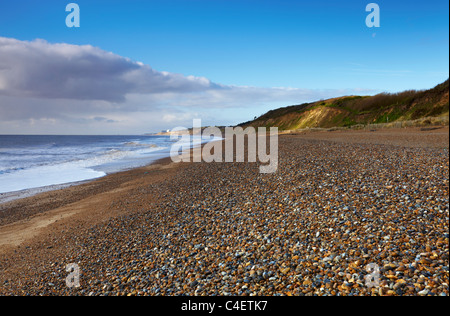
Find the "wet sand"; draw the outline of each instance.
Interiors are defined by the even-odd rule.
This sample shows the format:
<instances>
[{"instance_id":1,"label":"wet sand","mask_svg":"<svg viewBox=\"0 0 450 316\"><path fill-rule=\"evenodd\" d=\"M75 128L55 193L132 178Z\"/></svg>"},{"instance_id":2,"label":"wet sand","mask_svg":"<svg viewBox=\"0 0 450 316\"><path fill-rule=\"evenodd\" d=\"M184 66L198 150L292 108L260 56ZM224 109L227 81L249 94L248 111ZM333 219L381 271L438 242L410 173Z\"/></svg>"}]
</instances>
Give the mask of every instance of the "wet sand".
<instances>
[{"instance_id":1,"label":"wet sand","mask_svg":"<svg viewBox=\"0 0 450 316\"><path fill-rule=\"evenodd\" d=\"M168 158L150 166L110 175L88 183L0 204L0 295L319 295L448 295L448 126L437 130L423 131L419 129L396 130L315 132L280 136L280 152L278 173L262 176L256 163L190 163L174 164ZM82 271L80 289L67 288L65 265L77 263ZM369 288L365 285L366 266L372 263L379 265L381 275L379 287Z\"/></svg>"}]
</instances>

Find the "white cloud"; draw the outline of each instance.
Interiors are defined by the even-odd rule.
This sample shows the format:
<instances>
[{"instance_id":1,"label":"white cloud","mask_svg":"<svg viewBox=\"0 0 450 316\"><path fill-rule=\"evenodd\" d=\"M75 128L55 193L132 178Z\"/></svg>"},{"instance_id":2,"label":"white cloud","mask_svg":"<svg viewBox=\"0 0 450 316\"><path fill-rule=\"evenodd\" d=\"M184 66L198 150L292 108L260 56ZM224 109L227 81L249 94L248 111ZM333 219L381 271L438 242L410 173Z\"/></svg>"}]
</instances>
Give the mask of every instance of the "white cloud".
<instances>
[{"instance_id":1,"label":"white cloud","mask_svg":"<svg viewBox=\"0 0 450 316\"><path fill-rule=\"evenodd\" d=\"M193 118L202 118L208 124L225 124L242 122L273 108L344 95L353 94L357 90L318 90L278 87L256 87L221 85L203 77L190 76L154 70L149 66L89 45L52 44L43 40L25 41L0 37L0 133L56 133L60 132L107 133L132 133L171 128L175 125L190 126ZM365 92L360 90L358 94Z\"/></svg>"}]
</instances>

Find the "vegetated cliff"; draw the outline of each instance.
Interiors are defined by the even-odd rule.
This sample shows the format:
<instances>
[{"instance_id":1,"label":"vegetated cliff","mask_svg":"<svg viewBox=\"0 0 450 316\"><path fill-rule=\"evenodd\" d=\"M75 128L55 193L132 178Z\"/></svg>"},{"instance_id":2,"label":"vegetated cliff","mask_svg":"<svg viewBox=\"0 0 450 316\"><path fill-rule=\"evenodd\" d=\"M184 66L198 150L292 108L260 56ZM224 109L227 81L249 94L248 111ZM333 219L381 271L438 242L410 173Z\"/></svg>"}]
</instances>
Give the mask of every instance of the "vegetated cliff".
<instances>
[{"instance_id":1,"label":"vegetated cliff","mask_svg":"<svg viewBox=\"0 0 450 316\"><path fill-rule=\"evenodd\" d=\"M398 93L383 93L372 96L346 96L286 107L270 111L255 120L240 124L240 126L267 127L277 127L281 130L292 130L306 128L317 128L348 127L359 124L389 123L399 121L415 120L426 117L448 116L449 112L449 79L431 89L419 91L411 90Z\"/></svg>"}]
</instances>

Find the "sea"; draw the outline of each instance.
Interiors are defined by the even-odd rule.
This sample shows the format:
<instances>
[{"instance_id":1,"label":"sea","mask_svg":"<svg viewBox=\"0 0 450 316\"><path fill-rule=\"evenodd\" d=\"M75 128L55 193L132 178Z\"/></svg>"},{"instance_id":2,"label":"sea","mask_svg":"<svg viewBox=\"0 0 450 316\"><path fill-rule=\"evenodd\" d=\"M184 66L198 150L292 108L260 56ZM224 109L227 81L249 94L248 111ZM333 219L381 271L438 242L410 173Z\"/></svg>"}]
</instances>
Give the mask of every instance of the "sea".
<instances>
[{"instance_id":1,"label":"sea","mask_svg":"<svg viewBox=\"0 0 450 316\"><path fill-rule=\"evenodd\" d=\"M127 170L147 165L159 159L170 156L170 147L178 140L171 140L170 136L78 136L0 135L0 194L59 185L76 183L102 177L108 174ZM190 143L192 147L208 141L200 138L196 139L191 139Z\"/></svg>"}]
</instances>

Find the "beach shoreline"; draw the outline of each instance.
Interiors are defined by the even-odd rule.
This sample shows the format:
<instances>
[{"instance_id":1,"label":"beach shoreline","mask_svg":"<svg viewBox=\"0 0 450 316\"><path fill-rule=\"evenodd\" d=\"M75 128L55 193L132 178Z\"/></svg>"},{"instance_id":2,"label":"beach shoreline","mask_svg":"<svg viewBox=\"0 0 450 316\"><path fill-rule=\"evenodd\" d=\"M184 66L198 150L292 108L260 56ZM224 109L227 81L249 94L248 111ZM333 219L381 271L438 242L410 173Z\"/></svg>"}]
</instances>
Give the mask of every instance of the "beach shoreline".
<instances>
[{"instance_id":1,"label":"beach shoreline","mask_svg":"<svg viewBox=\"0 0 450 316\"><path fill-rule=\"evenodd\" d=\"M5 203L30 197L46 192L60 190L66 188L83 184L95 179L76 182L63 184L53 185L35 188L33 188L17 191L2 193L0 193L0 206Z\"/></svg>"},{"instance_id":2,"label":"beach shoreline","mask_svg":"<svg viewBox=\"0 0 450 316\"><path fill-rule=\"evenodd\" d=\"M174 163L167 157L148 166L112 174L84 183L0 204L0 295L101 295L164 295L230 293L241 295L250 291L260 295L300 295L314 292L313 281L305 274L299 279L296 269L301 270L294 262L307 253L302 262L311 262L313 253L322 258L338 255L335 250L319 252L322 236L331 233L328 226L319 225L322 214L310 206L316 203L323 212L331 212L334 201L324 190L325 174L341 173L342 187L349 186L352 176L385 168L379 161L403 167L392 160L401 155L406 174L412 174L405 181L438 175L433 167L448 172L448 165L442 157L448 157L448 126L434 131L407 130L323 132L280 135L280 169L277 175L260 175L256 165L245 163L238 164ZM396 265L396 269L413 262L412 253L396 256L389 253L402 252L400 245L384 250L388 254L383 259L375 249L364 257L357 254L359 246L344 250L351 260ZM378 201L376 196L358 193L353 198L358 204L369 196L382 205L386 199L396 201L391 207L401 206L398 194L392 191L396 183L389 173L382 172L380 183L368 173L363 186L384 190L383 200ZM426 260L448 260L448 233L446 248L444 236L415 236L416 242L430 240L419 251L427 254ZM448 232L448 224L441 220L448 216L448 193L444 183L436 182L434 198L438 197L432 227ZM81 289L68 289L65 285L65 265L72 262L79 263L85 273ZM329 288L324 286L322 292L347 294L356 289L363 295L380 294L362 290L336 274ZM400 292L388 287L380 291L382 295L418 295L426 290L425 285L417 291L404 276L411 289L403 285ZM433 270L440 281L427 290L449 295L443 284L448 283L448 275L442 274L436 261ZM203 266L195 268L183 278L179 277L182 269L191 269L194 261L181 259L191 251L196 262L209 262L212 277ZM319 248L299 251L291 243L294 239L300 244L314 229L318 229L308 241ZM155 277L156 273L170 275L162 268L170 258L179 258L169 278L172 282ZM414 191L425 209L431 205L420 187L414 189L400 189L411 196ZM272 243L274 237L266 237L283 232L288 244L278 243L266 249L260 247ZM216 230L236 238L226 246L218 244ZM218 260L234 264L236 270L221 270ZM322 171L319 163L336 163L336 170ZM134 270L139 269L142 274L120 276L120 269ZM341 272L360 271L361 267L353 267L347 262ZM216 290L210 284L217 274L222 285ZM256 196L267 196L265 203L252 205ZM136 281L145 276L150 279L139 284L129 283L133 276ZM348 238L357 238L348 233L340 242L343 246ZM374 238L382 240L387 236L373 232ZM435 167L419 164L432 159ZM415 224L396 218L406 227ZM292 182L294 172L303 182ZM306 226L301 229L289 226L298 223ZM404 232L397 232L399 240L405 239ZM345 198L340 204L351 205ZM281 213L288 220L280 222ZM252 253L245 263L245 253ZM312 199L316 193L323 199ZM254 235L253 243L246 239ZM300 209L311 213L299 214ZM366 165L363 158L373 162ZM225 281L222 272L230 277ZM100 267L95 260L103 260ZM42 271L53 271L50 276ZM278 184L278 178L287 178ZM234 285L228 284L228 280L234 280ZM242 224L236 226L231 219ZM421 225L428 225L425 218ZM110 247L115 251L102 250ZM245 277L253 282L244 282Z\"/></svg>"},{"instance_id":3,"label":"beach shoreline","mask_svg":"<svg viewBox=\"0 0 450 316\"><path fill-rule=\"evenodd\" d=\"M113 171L111 170L102 170L104 173L104 175L91 178L87 178L79 181L74 181L43 186L36 187L32 187L25 189L16 191L4 192L0 192L0 211L2 207L2 204L13 201L35 196L42 193L60 190L88 183L103 178L112 174L133 170L146 167L150 165L157 164L162 161L169 158L171 153L167 149L163 148L161 152L157 152L153 153L154 157L150 162L130 167L122 167L119 169ZM202 146L208 142L200 144L196 142L192 142L189 150L186 150L187 153L192 149ZM207 142L216 141L218 140L210 140ZM91 170L97 170L96 167ZM58 178L57 181L61 181Z\"/></svg>"},{"instance_id":4,"label":"beach shoreline","mask_svg":"<svg viewBox=\"0 0 450 316\"><path fill-rule=\"evenodd\" d=\"M108 174L102 177L84 181L31 189L16 192L4 193L0 200L0 227L17 221L26 219L37 214L75 202L100 193L115 189L124 183L134 179L139 175L147 175L149 171L167 168L172 164L171 158L167 157L156 160L149 165L145 166ZM24 213L23 208L31 210Z\"/></svg>"}]
</instances>

